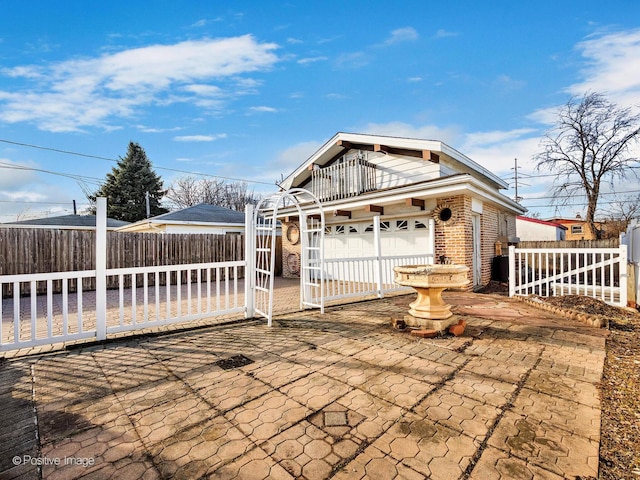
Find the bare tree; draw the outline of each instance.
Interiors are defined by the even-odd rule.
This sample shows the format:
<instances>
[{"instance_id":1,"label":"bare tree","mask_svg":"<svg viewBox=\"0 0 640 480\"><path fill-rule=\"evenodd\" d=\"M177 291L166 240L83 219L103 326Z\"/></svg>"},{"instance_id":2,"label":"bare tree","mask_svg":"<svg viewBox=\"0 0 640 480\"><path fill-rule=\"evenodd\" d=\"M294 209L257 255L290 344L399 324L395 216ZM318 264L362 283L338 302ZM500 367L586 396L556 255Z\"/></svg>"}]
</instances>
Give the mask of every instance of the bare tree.
<instances>
[{"instance_id":1,"label":"bare tree","mask_svg":"<svg viewBox=\"0 0 640 480\"><path fill-rule=\"evenodd\" d=\"M572 195L585 194L587 201L586 220L593 232L597 232L595 218L602 182L625 178L630 171L630 166L639 160L631 154L631 147L636 144L640 136L640 115L633 115L629 108L622 108L607 100L603 95L596 93L587 93L580 99L573 97L559 110L556 125L546 133L541 143L545 151L534 156L538 169L544 168L557 173L558 177L554 183L554 196L558 199L564 198L565 204Z\"/></svg>"},{"instance_id":2,"label":"bare tree","mask_svg":"<svg viewBox=\"0 0 640 480\"><path fill-rule=\"evenodd\" d=\"M640 217L640 194L635 197L622 198L618 197L610 203L608 208L603 213L603 236L612 237L616 237L622 232L626 231L627 227L632 219Z\"/></svg>"},{"instance_id":3,"label":"bare tree","mask_svg":"<svg viewBox=\"0 0 640 480\"><path fill-rule=\"evenodd\" d=\"M202 182L196 178L191 176L188 176L179 178L172 183L169 188L166 195L167 199L169 200L179 208L186 208L201 203L208 203L202 200Z\"/></svg>"},{"instance_id":4,"label":"bare tree","mask_svg":"<svg viewBox=\"0 0 640 480\"><path fill-rule=\"evenodd\" d=\"M226 182L213 179L199 178L188 176L177 179L170 187L166 195L168 199L180 208L184 208L196 205L202 203L216 205L239 211L244 210L246 204L257 204L261 198L252 191L248 190L247 184L243 182L226 183Z\"/></svg>"}]
</instances>

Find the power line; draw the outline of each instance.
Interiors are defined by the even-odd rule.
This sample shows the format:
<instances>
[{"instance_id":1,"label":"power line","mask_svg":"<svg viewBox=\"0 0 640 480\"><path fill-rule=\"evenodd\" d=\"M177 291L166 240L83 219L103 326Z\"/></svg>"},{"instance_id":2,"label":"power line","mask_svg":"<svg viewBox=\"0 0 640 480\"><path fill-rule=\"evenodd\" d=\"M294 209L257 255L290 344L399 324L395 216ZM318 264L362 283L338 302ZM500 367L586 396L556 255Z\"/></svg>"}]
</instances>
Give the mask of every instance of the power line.
<instances>
[{"instance_id":1,"label":"power line","mask_svg":"<svg viewBox=\"0 0 640 480\"><path fill-rule=\"evenodd\" d=\"M526 201L530 201L550 199L563 198L571 198L580 196L580 194L568 194L566 195L558 195L546 196L534 197L527 199L523 199ZM599 194L599 197L606 196L625 194L640 193L640 190L628 190L630 191L610 192L603 192Z\"/></svg>"},{"instance_id":2,"label":"power line","mask_svg":"<svg viewBox=\"0 0 640 480\"><path fill-rule=\"evenodd\" d=\"M28 167L23 165L10 164L5 162L0 162L0 168L20 170L34 171L61 176L69 178L86 183L92 183L97 185L101 184L102 180L98 178L74 174L70 174L62 172L58 172L44 169L40 169L32 167Z\"/></svg>"},{"instance_id":3,"label":"power line","mask_svg":"<svg viewBox=\"0 0 640 480\"><path fill-rule=\"evenodd\" d=\"M27 200L0 200L0 203L5 203L28 204L32 204L55 205L67 205L73 202L70 201L62 202L33 201ZM80 203L76 202L76 204L80 206L85 205L92 205L89 203Z\"/></svg>"},{"instance_id":4,"label":"power line","mask_svg":"<svg viewBox=\"0 0 640 480\"><path fill-rule=\"evenodd\" d=\"M95 155L47 147L26 143L12 141L4 139L0 139L1 142L23 147L43 150L58 153L83 157L113 162L117 162L120 160L111 158ZM163 170L172 172L211 177L226 180L238 181L248 183L253 183L273 186L276 184L267 182L225 176L209 174L200 172L195 172L165 167L155 166L154 168L158 170Z\"/></svg>"},{"instance_id":5,"label":"power line","mask_svg":"<svg viewBox=\"0 0 640 480\"><path fill-rule=\"evenodd\" d=\"M597 205L608 205L616 203L632 203L636 201L633 198L628 200L623 200L599 201ZM588 206L588 202L573 202L559 207L566 208L581 206ZM548 208L552 206L548 204L543 205L523 205L524 207L529 209L532 208Z\"/></svg>"}]
</instances>

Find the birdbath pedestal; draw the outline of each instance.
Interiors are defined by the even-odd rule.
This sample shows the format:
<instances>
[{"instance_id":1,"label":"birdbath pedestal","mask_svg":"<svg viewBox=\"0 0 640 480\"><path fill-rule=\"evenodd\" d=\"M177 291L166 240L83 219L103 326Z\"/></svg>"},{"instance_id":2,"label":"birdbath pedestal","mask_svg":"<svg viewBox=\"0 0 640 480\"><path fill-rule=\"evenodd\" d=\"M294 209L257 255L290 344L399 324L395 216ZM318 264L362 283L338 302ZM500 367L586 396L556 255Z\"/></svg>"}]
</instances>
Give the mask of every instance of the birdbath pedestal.
<instances>
[{"instance_id":1,"label":"birdbath pedestal","mask_svg":"<svg viewBox=\"0 0 640 480\"><path fill-rule=\"evenodd\" d=\"M462 288L470 282L467 277L468 267L462 265L440 264L426 264L424 265L410 265L394 267L395 276L394 281L400 285L413 287L417 292L417 299L410 304L409 315L405 315L404 320L406 325L416 327L435 330L441 332L457 322L450 310L452 306L445 303L442 298L442 292L448 288Z\"/></svg>"}]
</instances>

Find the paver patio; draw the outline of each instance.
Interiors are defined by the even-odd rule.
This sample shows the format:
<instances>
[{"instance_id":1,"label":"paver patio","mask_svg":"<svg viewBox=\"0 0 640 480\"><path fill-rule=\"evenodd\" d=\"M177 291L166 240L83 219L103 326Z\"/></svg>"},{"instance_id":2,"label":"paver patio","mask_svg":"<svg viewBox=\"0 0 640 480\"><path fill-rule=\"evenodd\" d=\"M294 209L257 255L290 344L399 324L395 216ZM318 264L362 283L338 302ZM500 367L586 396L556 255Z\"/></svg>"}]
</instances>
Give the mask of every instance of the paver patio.
<instances>
[{"instance_id":1,"label":"paver patio","mask_svg":"<svg viewBox=\"0 0 640 480\"><path fill-rule=\"evenodd\" d=\"M445 297L469 322L463 336L421 340L391 328L390 317L403 315L412 296L390 298L327 308L325 315L312 311L277 316L271 329L259 320L119 341L62 352L4 360L0 364L0 478L93 479L117 478L312 479L334 478L343 479L380 478L493 479L597 477L601 410L596 386L602 372L606 331L591 328L503 297L465 293L445 293Z\"/></svg>"}]
</instances>

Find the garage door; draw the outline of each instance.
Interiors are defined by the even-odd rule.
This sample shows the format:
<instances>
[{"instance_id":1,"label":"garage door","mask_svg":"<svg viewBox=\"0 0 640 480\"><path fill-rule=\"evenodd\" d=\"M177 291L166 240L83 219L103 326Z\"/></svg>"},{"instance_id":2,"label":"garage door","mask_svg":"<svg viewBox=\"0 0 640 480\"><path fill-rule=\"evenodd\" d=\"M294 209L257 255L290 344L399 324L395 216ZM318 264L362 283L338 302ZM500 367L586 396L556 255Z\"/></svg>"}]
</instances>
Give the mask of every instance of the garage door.
<instances>
[{"instance_id":1,"label":"garage door","mask_svg":"<svg viewBox=\"0 0 640 480\"><path fill-rule=\"evenodd\" d=\"M380 228L381 252L383 256L414 255L430 253L430 233L428 229L428 218L413 218L380 221ZM324 241L325 245L324 254L325 259L338 258L346 258L369 257L375 256L374 235L374 229L373 222L367 223L349 223L329 225L325 227Z\"/></svg>"}]
</instances>

